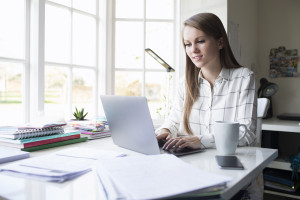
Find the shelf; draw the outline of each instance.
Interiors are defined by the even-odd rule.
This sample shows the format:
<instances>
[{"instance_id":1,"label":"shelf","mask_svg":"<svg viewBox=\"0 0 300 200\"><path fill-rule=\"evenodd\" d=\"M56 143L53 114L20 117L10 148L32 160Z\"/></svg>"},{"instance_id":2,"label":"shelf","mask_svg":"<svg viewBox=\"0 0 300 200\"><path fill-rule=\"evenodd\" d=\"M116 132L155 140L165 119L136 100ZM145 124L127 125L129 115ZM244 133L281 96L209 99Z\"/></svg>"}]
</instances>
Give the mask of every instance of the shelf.
<instances>
[{"instance_id":1,"label":"shelf","mask_svg":"<svg viewBox=\"0 0 300 200\"><path fill-rule=\"evenodd\" d=\"M285 193L278 192L269 190L264 190L264 194L265 193L281 196L288 197L296 199L300 199L300 196L296 195L289 194Z\"/></svg>"},{"instance_id":2,"label":"shelf","mask_svg":"<svg viewBox=\"0 0 300 200\"><path fill-rule=\"evenodd\" d=\"M280 120L276 118L272 118L268 119L264 119L262 123L262 130L271 131L276 131L289 132L300 133L300 128L299 121L298 121Z\"/></svg>"},{"instance_id":3,"label":"shelf","mask_svg":"<svg viewBox=\"0 0 300 200\"><path fill-rule=\"evenodd\" d=\"M292 171L292 169L290 167L291 164L290 163L280 159L276 159L276 160L271 162L267 167L272 168L285 170Z\"/></svg>"}]
</instances>

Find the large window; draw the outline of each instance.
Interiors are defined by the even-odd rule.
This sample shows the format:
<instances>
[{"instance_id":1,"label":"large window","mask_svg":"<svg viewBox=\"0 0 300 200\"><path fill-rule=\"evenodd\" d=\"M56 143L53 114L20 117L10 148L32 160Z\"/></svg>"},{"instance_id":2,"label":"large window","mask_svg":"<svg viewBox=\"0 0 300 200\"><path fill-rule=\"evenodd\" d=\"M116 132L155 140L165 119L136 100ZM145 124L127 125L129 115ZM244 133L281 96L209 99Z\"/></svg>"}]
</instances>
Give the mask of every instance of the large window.
<instances>
[{"instance_id":1,"label":"large window","mask_svg":"<svg viewBox=\"0 0 300 200\"><path fill-rule=\"evenodd\" d=\"M89 113L87 117L93 117L97 114L96 105L98 96L96 91L98 66L97 59L98 38L97 35L98 24L97 7L97 0L82 1L76 0L63 1L63 0L50 0L46 2L45 13L45 115L48 117L56 117L71 118L70 113L75 110L75 106L78 108L85 108Z\"/></svg>"},{"instance_id":2,"label":"large window","mask_svg":"<svg viewBox=\"0 0 300 200\"><path fill-rule=\"evenodd\" d=\"M24 100L28 94L25 94L25 78L29 78L26 72L28 65L26 64L28 59L25 54L26 38L26 5L24 0L0 0L0 25L1 29L0 34L0 114L0 123L18 123L24 120L25 116L25 104L29 103Z\"/></svg>"},{"instance_id":3,"label":"large window","mask_svg":"<svg viewBox=\"0 0 300 200\"><path fill-rule=\"evenodd\" d=\"M122 95L147 96L151 113L153 118L164 117L169 109L167 98L172 93L173 76L143 50L149 47L174 68L175 52L175 22L176 0L36 0L0 0L0 120L0 124L29 122L42 117L49 119L71 119L75 107L87 110L89 119L102 114L99 95L106 93Z\"/></svg>"},{"instance_id":4,"label":"large window","mask_svg":"<svg viewBox=\"0 0 300 200\"><path fill-rule=\"evenodd\" d=\"M114 91L116 95L146 96L152 117L155 118L165 117L169 109L169 105L166 105L168 96L172 93L172 73L167 73L163 67L144 51L145 48L150 48L162 58L170 65L174 67L175 43L175 12L176 8L175 0L115 0L114 37Z\"/></svg>"}]
</instances>

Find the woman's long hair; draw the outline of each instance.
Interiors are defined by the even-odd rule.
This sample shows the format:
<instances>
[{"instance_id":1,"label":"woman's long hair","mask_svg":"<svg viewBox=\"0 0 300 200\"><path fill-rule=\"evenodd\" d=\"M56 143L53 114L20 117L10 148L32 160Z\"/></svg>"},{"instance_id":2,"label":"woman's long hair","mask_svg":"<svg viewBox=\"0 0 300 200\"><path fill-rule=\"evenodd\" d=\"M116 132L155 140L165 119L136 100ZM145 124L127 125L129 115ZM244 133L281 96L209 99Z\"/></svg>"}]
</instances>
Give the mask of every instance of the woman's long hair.
<instances>
[{"instance_id":1,"label":"woman's long hair","mask_svg":"<svg viewBox=\"0 0 300 200\"><path fill-rule=\"evenodd\" d=\"M222 67L231 68L236 68L241 67L235 58L231 49L226 32L222 23L220 19L215 15L211 13L200 13L191 17L184 22L184 27L189 26L197 29L203 31L207 35L211 36L217 40L223 37L223 47L220 51L220 62ZM185 74L186 80L186 97L184 105L184 110L183 119L184 129L188 134L193 135L189 122L189 118L193 105L196 100L199 93L199 84L198 79L200 68L197 68L186 53L186 70ZM184 38L182 38L183 43Z\"/></svg>"}]
</instances>

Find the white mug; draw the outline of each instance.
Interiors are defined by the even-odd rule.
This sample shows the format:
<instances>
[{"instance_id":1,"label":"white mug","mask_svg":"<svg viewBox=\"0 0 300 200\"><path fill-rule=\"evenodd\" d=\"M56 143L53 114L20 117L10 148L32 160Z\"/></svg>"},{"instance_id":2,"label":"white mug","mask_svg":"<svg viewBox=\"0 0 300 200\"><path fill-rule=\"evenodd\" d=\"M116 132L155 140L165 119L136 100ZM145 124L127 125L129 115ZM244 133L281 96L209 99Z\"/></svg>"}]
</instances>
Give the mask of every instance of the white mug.
<instances>
[{"instance_id":1,"label":"white mug","mask_svg":"<svg viewBox=\"0 0 300 200\"><path fill-rule=\"evenodd\" d=\"M214 125L214 133L215 143L218 154L219 155L231 155L235 154L236 149L239 141L243 138L244 138L248 130L245 124L239 124L238 122L218 121L216 121ZM242 135L240 137L240 127L242 127L245 129Z\"/></svg>"}]
</instances>

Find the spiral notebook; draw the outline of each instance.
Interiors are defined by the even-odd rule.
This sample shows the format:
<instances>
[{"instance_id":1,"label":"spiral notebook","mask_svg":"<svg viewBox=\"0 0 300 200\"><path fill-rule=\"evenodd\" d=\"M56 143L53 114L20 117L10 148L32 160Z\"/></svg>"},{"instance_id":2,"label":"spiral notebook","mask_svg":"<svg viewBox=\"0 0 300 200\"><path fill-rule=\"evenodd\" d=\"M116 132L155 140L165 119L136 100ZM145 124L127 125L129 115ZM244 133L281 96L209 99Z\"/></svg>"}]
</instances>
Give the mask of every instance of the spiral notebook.
<instances>
[{"instance_id":1,"label":"spiral notebook","mask_svg":"<svg viewBox=\"0 0 300 200\"><path fill-rule=\"evenodd\" d=\"M4 138L15 139L17 140L35 137L37 137L51 135L56 134L60 134L64 133L64 130L62 126L57 126L55 127L37 128L18 129L14 130L13 128L12 130L0 131L0 137Z\"/></svg>"}]
</instances>

